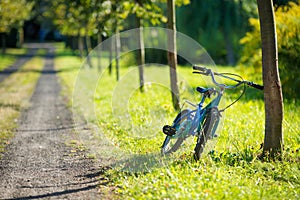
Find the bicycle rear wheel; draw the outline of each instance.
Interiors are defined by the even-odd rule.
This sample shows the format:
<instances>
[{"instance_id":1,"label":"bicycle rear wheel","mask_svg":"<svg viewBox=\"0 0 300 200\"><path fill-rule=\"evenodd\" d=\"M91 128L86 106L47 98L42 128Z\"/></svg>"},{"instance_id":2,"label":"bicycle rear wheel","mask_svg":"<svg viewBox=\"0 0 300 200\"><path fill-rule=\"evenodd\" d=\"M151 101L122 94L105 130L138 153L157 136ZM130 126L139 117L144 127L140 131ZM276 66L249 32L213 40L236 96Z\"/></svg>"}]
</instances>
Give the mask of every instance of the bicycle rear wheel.
<instances>
[{"instance_id":1,"label":"bicycle rear wheel","mask_svg":"<svg viewBox=\"0 0 300 200\"><path fill-rule=\"evenodd\" d=\"M183 135L182 137L178 136L180 137L175 138L171 136L166 136L166 137L161 148L161 152L163 155L172 153L177 151L183 142L186 138L187 137ZM188 116L189 110L186 109L186 110L181 111L176 117L173 123L172 128L174 128L176 130L176 134L181 134L181 133L177 131L185 131L185 129L188 128L184 126L188 125Z\"/></svg>"},{"instance_id":2,"label":"bicycle rear wheel","mask_svg":"<svg viewBox=\"0 0 300 200\"><path fill-rule=\"evenodd\" d=\"M216 131L219 124L220 119L220 115L219 110L215 107L213 107L208 110L201 129L199 134L198 136L197 143L194 150L194 156L195 160L199 160L203 152L208 139L210 139L214 137Z\"/></svg>"}]
</instances>

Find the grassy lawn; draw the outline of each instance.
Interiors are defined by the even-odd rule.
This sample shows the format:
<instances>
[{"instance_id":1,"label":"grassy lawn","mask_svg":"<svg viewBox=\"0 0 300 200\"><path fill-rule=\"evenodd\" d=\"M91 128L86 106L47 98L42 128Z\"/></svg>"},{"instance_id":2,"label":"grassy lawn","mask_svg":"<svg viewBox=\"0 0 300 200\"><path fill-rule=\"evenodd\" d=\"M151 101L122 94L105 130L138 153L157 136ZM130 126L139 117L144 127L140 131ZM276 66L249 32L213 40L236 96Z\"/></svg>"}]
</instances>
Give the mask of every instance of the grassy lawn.
<instances>
[{"instance_id":1,"label":"grassy lawn","mask_svg":"<svg viewBox=\"0 0 300 200\"><path fill-rule=\"evenodd\" d=\"M15 60L16 60L18 55L24 54L26 50L22 48L20 49L16 49L8 48L5 55L0 54L0 71L6 68L12 64L13 64Z\"/></svg>"},{"instance_id":2,"label":"grassy lawn","mask_svg":"<svg viewBox=\"0 0 300 200\"><path fill-rule=\"evenodd\" d=\"M218 133L218 137L215 142L203 156L199 162L195 162L192 158L191 152L187 147L185 153L176 157L172 157L172 161L164 165L156 163L160 148L164 139L161 129L164 124L171 123L176 114L172 108L168 86L168 68L152 66L145 68L146 81L152 81L152 84L146 84L146 92L141 94L137 87L137 71L135 67L121 68L121 81L116 82L114 76L109 76L107 70L102 74L95 69L84 69L78 75L78 69L83 63L65 50L60 49L59 54L55 61L56 69L60 70L59 76L64 84L64 95L69 96L77 110L83 114L88 121L96 125L101 130L94 133L94 137L89 139L95 145L102 146L103 134L112 147L107 152L88 146L99 158L107 156L121 162L121 164L106 172L121 198L128 199L300 199L300 167L299 163L300 131L300 105L293 100L285 101L284 118L284 157L282 161L263 162L257 159L264 136L264 109L262 97L262 93L253 89L249 89L246 95L238 102L223 113L223 121ZM193 92L196 86L206 84L210 80L191 74L191 67L178 67L180 89L182 98L197 101L201 96ZM236 73L251 81L261 82L260 72L253 69L238 67L217 67L216 70ZM241 91L237 90L228 92L221 107L226 106L236 98ZM126 158L133 166L138 159L139 168L145 168L141 171L127 171L127 163L122 162ZM77 94L76 91L84 91L87 93ZM76 104L80 99L82 99L81 104ZM87 110L92 107L92 114ZM154 157L154 162L148 163ZM106 58L102 62L107 63Z\"/></svg>"},{"instance_id":3,"label":"grassy lawn","mask_svg":"<svg viewBox=\"0 0 300 200\"><path fill-rule=\"evenodd\" d=\"M34 90L37 81L40 75L41 74L37 71L42 69L43 64L43 60L40 56L36 56L22 66L18 72L14 73L10 76L0 83L0 145L0 152L3 152L4 148L9 142L9 138L13 136L13 130L16 126L18 117L19 117L21 112L25 107L29 106L29 100ZM2 60L0 62L3 67L3 63Z\"/></svg>"}]
</instances>

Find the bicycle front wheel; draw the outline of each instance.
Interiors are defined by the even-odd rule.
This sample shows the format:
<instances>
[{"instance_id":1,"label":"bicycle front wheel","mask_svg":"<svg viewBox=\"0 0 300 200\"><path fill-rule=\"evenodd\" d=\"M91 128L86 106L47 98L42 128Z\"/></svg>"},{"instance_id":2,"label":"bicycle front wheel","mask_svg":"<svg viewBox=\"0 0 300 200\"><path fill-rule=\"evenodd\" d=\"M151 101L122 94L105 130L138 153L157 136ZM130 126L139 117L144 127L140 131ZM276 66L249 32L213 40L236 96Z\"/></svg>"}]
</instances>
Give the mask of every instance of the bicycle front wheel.
<instances>
[{"instance_id":1,"label":"bicycle front wheel","mask_svg":"<svg viewBox=\"0 0 300 200\"><path fill-rule=\"evenodd\" d=\"M177 151L182 144L183 142L186 138L185 136L180 136L176 138L175 138L171 136L166 136L166 137L161 148L161 152L163 155L172 153ZM186 126L188 121L187 121L189 110L186 109L186 110L181 111L176 117L172 126L176 131L177 133L175 134L181 134L177 132L179 131L184 131L186 127L183 126Z\"/></svg>"},{"instance_id":2,"label":"bicycle front wheel","mask_svg":"<svg viewBox=\"0 0 300 200\"><path fill-rule=\"evenodd\" d=\"M219 124L220 118L220 114L219 110L215 107L213 107L208 110L201 129L199 134L198 136L197 143L194 150L195 151L194 158L197 160L199 160L204 150L207 140L213 138Z\"/></svg>"}]
</instances>

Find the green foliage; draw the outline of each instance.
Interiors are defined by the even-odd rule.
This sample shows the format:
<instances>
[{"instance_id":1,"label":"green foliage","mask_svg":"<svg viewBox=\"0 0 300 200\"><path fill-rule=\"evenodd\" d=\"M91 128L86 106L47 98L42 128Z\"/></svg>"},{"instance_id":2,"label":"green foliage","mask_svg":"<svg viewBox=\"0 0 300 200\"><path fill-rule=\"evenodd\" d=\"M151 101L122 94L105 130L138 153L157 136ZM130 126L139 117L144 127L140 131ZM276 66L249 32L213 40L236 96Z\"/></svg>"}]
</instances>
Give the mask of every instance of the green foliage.
<instances>
[{"instance_id":1,"label":"green foliage","mask_svg":"<svg viewBox=\"0 0 300 200\"><path fill-rule=\"evenodd\" d=\"M276 16L276 27L277 31L279 66L283 91L286 97L293 98L300 92L300 61L299 57L300 51L300 47L299 43L300 39L300 6L294 3L290 3L286 6L282 6L277 9L275 14ZM259 23L258 19L253 18L248 21L252 27L252 31L246 33L245 37L240 40L244 47L240 61L241 63L256 67L261 67L261 49L260 30Z\"/></svg>"},{"instance_id":2,"label":"green foliage","mask_svg":"<svg viewBox=\"0 0 300 200\"><path fill-rule=\"evenodd\" d=\"M62 33L62 34L75 36L80 35L82 36L86 34L86 31L88 31L87 35L91 35L91 31L95 29L95 14L94 16L92 10L95 1L81 1L83 0L76 1L60 0L52 1L51 8L47 10L44 14L45 17L52 19L54 23Z\"/></svg>"},{"instance_id":3,"label":"green foliage","mask_svg":"<svg viewBox=\"0 0 300 200\"><path fill-rule=\"evenodd\" d=\"M259 20L255 18L250 18L249 21L250 26L252 27L252 31L251 32L247 32L245 36L240 40L240 43L244 46L240 60L240 62L244 64L247 63L247 65L257 67L261 66L262 58L261 51L258 51L261 49L260 36L260 29Z\"/></svg>"},{"instance_id":4,"label":"green foliage","mask_svg":"<svg viewBox=\"0 0 300 200\"><path fill-rule=\"evenodd\" d=\"M130 52L130 53L125 54L127 55L123 55L121 60L120 61L120 66L123 67L131 67L137 65L136 60L136 54L135 56L134 52Z\"/></svg>"},{"instance_id":5,"label":"green foliage","mask_svg":"<svg viewBox=\"0 0 300 200\"><path fill-rule=\"evenodd\" d=\"M17 0L19 1L11 0L1 0L0 3L0 33L6 33L10 31L12 27L18 27L22 26L26 19L27 20L30 16L32 7L35 4L26 0Z\"/></svg>"},{"instance_id":6,"label":"green foliage","mask_svg":"<svg viewBox=\"0 0 300 200\"><path fill-rule=\"evenodd\" d=\"M234 64L234 61L240 56L239 53L241 49L241 45L239 44L239 40L245 33L248 27L248 26L245 22L250 17L257 16L256 7L256 1L225 1L227 0L217 1L202 0L200 1L192 1L189 5L177 8L177 19L178 31L179 31L188 35L197 41L205 48L212 57L216 63L223 64Z\"/></svg>"},{"instance_id":7,"label":"green foliage","mask_svg":"<svg viewBox=\"0 0 300 200\"><path fill-rule=\"evenodd\" d=\"M139 19L143 19L147 21L150 21L151 24L154 25L160 24L162 22L166 23L167 19L166 18L162 13L162 9L159 6L156 1L144 1L134 0L136 1L131 1L132 13L136 15Z\"/></svg>"}]
</instances>

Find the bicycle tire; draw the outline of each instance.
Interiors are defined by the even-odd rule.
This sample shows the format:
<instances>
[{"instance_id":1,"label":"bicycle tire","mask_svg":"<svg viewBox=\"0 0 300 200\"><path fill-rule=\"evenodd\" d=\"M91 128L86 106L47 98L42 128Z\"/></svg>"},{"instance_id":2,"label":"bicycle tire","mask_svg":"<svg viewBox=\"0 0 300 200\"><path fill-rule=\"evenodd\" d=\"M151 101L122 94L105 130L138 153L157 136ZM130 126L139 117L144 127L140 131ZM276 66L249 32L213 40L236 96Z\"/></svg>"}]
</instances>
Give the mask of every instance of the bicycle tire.
<instances>
[{"instance_id":1,"label":"bicycle tire","mask_svg":"<svg viewBox=\"0 0 300 200\"><path fill-rule=\"evenodd\" d=\"M176 152L179 148L183 142L186 138L187 137L179 137L175 139L174 139L170 136L166 136L166 137L161 148L161 154L165 155L168 154ZM176 129L179 129L180 125L184 123L187 119L187 113L190 112L188 109L184 109L186 110L181 111L176 117L173 122L174 123L176 123L176 124L171 125ZM176 142L168 148L168 144L169 145L171 140L176 140ZM182 119L180 119L177 123L175 122L183 115Z\"/></svg>"},{"instance_id":2,"label":"bicycle tire","mask_svg":"<svg viewBox=\"0 0 300 200\"><path fill-rule=\"evenodd\" d=\"M220 118L219 110L215 107L211 108L207 111L206 119L205 117L204 122L202 128L201 128L198 136L197 143L194 150L194 156L195 160L199 160L203 152L208 139L212 138L214 135L217 128L219 124Z\"/></svg>"}]
</instances>

